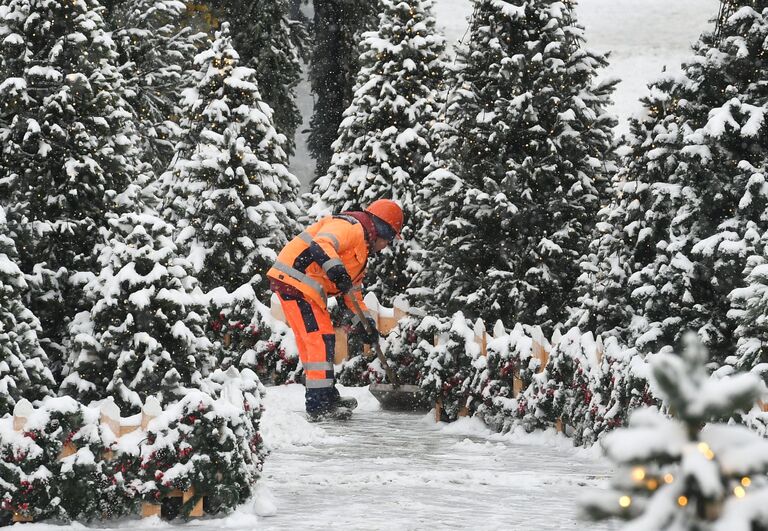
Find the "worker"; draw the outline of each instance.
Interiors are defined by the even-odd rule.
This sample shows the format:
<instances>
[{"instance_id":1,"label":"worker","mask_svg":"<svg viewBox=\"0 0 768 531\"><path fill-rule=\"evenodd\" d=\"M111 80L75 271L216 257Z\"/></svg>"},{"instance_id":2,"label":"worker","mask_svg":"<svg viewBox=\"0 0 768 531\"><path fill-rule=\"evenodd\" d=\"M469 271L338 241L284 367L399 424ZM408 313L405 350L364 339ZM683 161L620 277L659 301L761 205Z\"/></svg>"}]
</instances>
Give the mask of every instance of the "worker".
<instances>
[{"instance_id":1,"label":"worker","mask_svg":"<svg viewBox=\"0 0 768 531\"><path fill-rule=\"evenodd\" d=\"M287 322L294 333L305 376L305 406L309 419L314 421L326 418L348 419L357 403L354 398L342 398L335 386L334 364L335 334L327 306L328 298L341 295L346 306L355 316L353 320L354 332L359 333L368 345L380 338L374 322L362 298L362 285L368 257L385 249L395 238L399 238L403 225L403 210L394 200L378 199L362 211L351 211L324 218L310 226L285 246L267 275L270 279L270 287L279 299ZM355 300L368 324L371 335L367 333L355 310Z\"/></svg>"}]
</instances>

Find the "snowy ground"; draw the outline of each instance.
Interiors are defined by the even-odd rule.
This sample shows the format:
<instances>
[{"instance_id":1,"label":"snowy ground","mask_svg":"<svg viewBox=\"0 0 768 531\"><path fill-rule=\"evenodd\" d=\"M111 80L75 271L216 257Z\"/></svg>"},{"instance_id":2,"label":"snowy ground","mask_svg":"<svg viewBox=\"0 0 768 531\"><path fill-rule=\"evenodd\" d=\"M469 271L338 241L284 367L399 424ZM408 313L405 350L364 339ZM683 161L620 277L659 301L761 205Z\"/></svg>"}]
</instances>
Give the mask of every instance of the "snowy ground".
<instances>
[{"instance_id":1,"label":"snowy ground","mask_svg":"<svg viewBox=\"0 0 768 531\"><path fill-rule=\"evenodd\" d=\"M516 433L503 436L490 432L476 419L465 419L453 424L435 424L430 415L383 412L366 388L351 388L343 393L356 396L361 404L351 421L308 424L303 413L303 386L269 387L263 429L265 440L271 449L255 501L226 518L194 520L185 525L163 522L156 519L124 521L109 529L150 529L216 531L319 529L383 530L388 529L500 529L522 531L571 530L588 529L592 531L617 529L609 524L593 525L577 519L576 500L611 474L608 464L597 456L597 450L574 449L570 441L551 432L534 434ZM43 524L23 524L23 531L60 531L66 527ZM84 529L79 523L65 528Z\"/></svg>"},{"instance_id":2,"label":"snowy ground","mask_svg":"<svg viewBox=\"0 0 768 531\"><path fill-rule=\"evenodd\" d=\"M259 529L294 529L300 523L311 528L366 529L475 529L542 530L612 529L576 520L576 500L588 488L595 485L610 473L608 465L595 456L597 452L573 448L571 442L553 433L500 435L492 434L478 419L466 419L450 425L435 423L430 415L383 412L367 389L350 388L343 394L354 394L361 404L352 420L345 423L307 424L303 417L303 389L300 385L269 389L265 422L265 440L275 448L266 465L264 484L271 492L276 510L275 517L259 519Z\"/></svg>"},{"instance_id":3,"label":"snowy ground","mask_svg":"<svg viewBox=\"0 0 768 531\"><path fill-rule=\"evenodd\" d=\"M719 0L579 0L576 10L579 21L586 29L587 47L599 53L610 52L610 65L604 72L605 78L618 78L622 80L617 87L612 110L620 120L617 133L627 132L627 118L641 110L639 99L645 95L647 84L658 76L665 67L669 71L678 71L682 61L691 56L690 44L696 40L702 31L710 27L710 20L716 16ZM469 0L435 0L435 12L439 27L451 45L468 36L468 19L473 7ZM297 153L291 162L291 170L300 178L306 190L315 168L306 150L306 134L299 134L297 140ZM308 83L304 83L298 88L299 104L305 119L303 127L308 127L313 104Z\"/></svg>"}]
</instances>

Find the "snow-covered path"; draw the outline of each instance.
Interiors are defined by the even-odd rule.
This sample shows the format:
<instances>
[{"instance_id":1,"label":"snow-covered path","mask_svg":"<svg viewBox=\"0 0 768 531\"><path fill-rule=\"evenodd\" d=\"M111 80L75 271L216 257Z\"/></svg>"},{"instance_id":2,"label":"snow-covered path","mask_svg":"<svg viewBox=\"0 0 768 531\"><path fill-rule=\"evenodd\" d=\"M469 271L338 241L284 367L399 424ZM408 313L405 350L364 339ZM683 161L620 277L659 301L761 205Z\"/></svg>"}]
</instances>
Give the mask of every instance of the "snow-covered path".
<instances>
[{"instance_id":1,"label":"snow-covered path","mask_svg":"<svg viewBox=\"0 0 768 531\"><path fill-rule=\"evenodd\" d=\"M501 436L490 433L477 419L466 419L451 425L437 425L427 416L381 411L367 389L348 389L345 393L355 395L361 404L352 420L342 423L306 424L301 413L303 389L299 386L269 388L265 423L265 440L274 447L265 467L263 483L271 492L277 513L272 518L259 518L258 529L332 528L345 529L478 529L544 530L613 529L609 525L595 526L576 519L576 501L587 486L595 485L610 472L607 464L592 456L596 453L573 448L570 442L552 434L520 434Z\"/></svg>"}]
</instances>

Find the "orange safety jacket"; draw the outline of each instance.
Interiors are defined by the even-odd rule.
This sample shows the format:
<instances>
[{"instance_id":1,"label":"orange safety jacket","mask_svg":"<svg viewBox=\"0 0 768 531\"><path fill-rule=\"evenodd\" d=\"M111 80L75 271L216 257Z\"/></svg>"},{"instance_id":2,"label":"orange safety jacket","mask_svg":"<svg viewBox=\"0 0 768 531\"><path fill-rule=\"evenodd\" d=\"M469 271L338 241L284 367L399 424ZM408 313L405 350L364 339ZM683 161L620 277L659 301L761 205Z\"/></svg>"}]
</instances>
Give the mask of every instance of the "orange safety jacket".
<instances>
[{"instance_id":1,"label":"orange safety jacket","mask_svg":"<svg viewBox=\"0 0 768 531\"><path fill-rule=\"evenodd\" d=\"M304 297L313 301L323 308L327 308L327 299L342 293L336 284L340 264L349 276L353 286L349 293L355 297L364 313L369 314L362 297L362 281L364 277L369 250L366 232L359 220L359 212L324 218L312 225L288 243L279 254L273 267L267 272L267 276L279 284L287 285L299 291ZM351 309L355 308L345 294L344 302ZM375 233L368 238L375 238Z\"/></svg>"}]
</instances>

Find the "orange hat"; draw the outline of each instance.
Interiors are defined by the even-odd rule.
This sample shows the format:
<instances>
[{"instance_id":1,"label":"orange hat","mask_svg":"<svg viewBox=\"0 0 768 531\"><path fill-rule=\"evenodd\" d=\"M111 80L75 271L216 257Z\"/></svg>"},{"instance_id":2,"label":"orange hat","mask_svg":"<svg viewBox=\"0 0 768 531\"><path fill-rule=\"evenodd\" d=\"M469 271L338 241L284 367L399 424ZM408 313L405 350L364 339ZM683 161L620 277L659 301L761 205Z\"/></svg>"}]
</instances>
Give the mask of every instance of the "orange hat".
<instances>
[{"instance_id":1,"label":"orange hat","mask_svg":"<svg viewBox=\"0 0 768 531\"><path fill-rule=\"evenodd\" d=\"M392 237L396 236L398 239L402 239L400 235L404 221L404 217L402 209L396 202L388 199L379 199L370 204L366 209L366 211L385 223L394 233ZM384 233L381 235L387 237Z\"/></svg>"}]
</instances>

